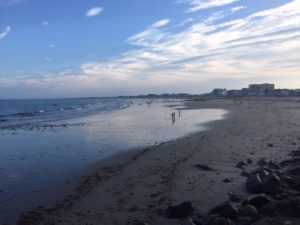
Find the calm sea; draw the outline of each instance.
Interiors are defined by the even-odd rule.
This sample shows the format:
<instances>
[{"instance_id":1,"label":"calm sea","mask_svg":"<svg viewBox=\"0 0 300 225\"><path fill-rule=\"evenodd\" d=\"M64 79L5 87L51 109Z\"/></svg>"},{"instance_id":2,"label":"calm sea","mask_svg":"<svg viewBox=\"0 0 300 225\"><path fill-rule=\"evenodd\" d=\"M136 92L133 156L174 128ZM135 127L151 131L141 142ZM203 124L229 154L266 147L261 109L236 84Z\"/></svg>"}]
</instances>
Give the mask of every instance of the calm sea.
<instances>
[{"instance_id":1,"label":"calm sea","mask_svg":"<svg viewBox=\"0 0 300 225\"><path fill-rule=\"evenodd\" d=\"M80 98L76 99L60 99L26 100L0 100L0 128L3 128L28 124L32 124L40 122L44 122L71 118L88 115L95 114L101 112L113 111L116 110L126 108L135 103L133 100L117 98Z\"/></svg>"}]
</instances>

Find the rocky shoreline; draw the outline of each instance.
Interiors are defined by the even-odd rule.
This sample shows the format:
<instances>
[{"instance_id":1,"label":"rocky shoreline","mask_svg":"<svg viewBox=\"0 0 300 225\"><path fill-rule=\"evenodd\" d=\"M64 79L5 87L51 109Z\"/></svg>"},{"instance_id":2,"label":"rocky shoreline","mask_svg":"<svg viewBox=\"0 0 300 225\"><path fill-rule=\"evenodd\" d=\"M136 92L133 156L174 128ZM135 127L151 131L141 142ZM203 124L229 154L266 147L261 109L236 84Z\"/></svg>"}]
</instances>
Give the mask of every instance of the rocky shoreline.
<instances>
[{"instance_id":1,"label":"rocky shoreline","mask_svg":"<svg viewBox=\"0 0 300 225\"><path fill-rule=\"evenodd\" d=\"M237 164L238 168L242 169L241 175L248 177L245 186L252 194L245 198L232 192L228 193L229 200L211 209L208 215L197 215L193 214L194 208L191 202L187 201L182 203L170 206L164 211L164 216L168 218L177 219L183 219L183 225L294 225L300 224L300 149L291 153L291 158L280 162L268 161L264 158L260 159L257 163L258 168L253 171L248 172L245 167L253 162L249 160L242 161ZM199 169L210 170L209 166L203 165L197 165ZM145 225L148 223L138 223L136 225ZM224 180L224 182L230 182L230 180Z\"/></svg>"}]
</instances>

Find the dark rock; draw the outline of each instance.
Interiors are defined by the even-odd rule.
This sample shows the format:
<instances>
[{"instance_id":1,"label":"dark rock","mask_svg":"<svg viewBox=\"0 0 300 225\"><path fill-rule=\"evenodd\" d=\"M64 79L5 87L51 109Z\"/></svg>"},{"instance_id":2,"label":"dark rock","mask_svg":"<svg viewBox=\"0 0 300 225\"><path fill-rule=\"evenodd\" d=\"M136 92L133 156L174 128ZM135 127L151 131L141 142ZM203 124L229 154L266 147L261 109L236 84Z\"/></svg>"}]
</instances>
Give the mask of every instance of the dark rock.
<instances>
[{"instance_id":1,"label":"dark rock","mask_svg":"<svg viewBox=\"0 0 300 225\"><path fill-rule=\"evenodd\" d=\"M222 216L223 217L232 219L236 219L238 216L239 211L238 210L232 203L224 203L218 206L217 206L210 210L210 214L218 214Z\"/></svg>"},{"instance_id":2,"label":"dark rock","mask_svg":"<svg viewBox=\"0 0 300 225\"><path fill-rule=\"evenodd\" d=\"M298 151L292 151L291 154L293 157L300 157L300 150L296 150Z\"/></svg>"},{"instance_id":3,"label":"dark rock","mask_svg":"<svg viewBox=\"0 0 300 225\"><path fill-rule=\"evenodd\" d=\"M237 224L243 225L247 225L252 224L253 220L254 219L250 217L246 217L242 216L243 217L239 217L238 220L239 223Z\"/></svg>"},{"instance_id":4,"label":"dark rock","mask_svg":"<svg viewBox=\"0 0 300 225\"><path fill-rule=\"evenodd\" d=\"M274 216L275 214L276 208L276 204L275 202L271 202L265 205L261 208L260 207L259 213L269 216Z\"/></svg>"},{"instance_id":5,"label":"dark rock","mask_svg":"<svg viewBox=\"0 0 300 225\"><path fill-rule=\"evenodd\" d=\"M241 202L243 200L242 196L236 194L231 192L228 193L229 199L231 202Z\"/></svg>"},{"instance_id":6,"label":"dark rock","mask_svg":"<svg viewBox=\"0 0 300 225\"><path fill-rule=\"evenodd\" d=\"M223 183L231 183L232 181L232 179L227 178L223 180Z\"/></svg>"},{"instance_id":7,"label":"dark rock","mask_svg":"<svg viewBox=\"0 0 300 225\"><path fill-rule=\"evenodd\" d=\"M287 169L286 172L287 173L293 175L300 175L300 167L298 164L297 166L293 166Z\"/></svg>"},{"instance_id":8,"label":"dark rock","mask_svg":"<svg viewBox=\"0 0 300 225\"><path fill-rule=\"evenodd\" d=\"M292 199L284 199L280 201L276 204L276 209L279 213L280 211L280 215L288 215L290 211L292 204Z\"/></svg>"},{"instance_id":9,"label":"dark rock","mask_svg":"<svg viewBox=\"0 0 300 225\"><path fill-rule=\"evenodd\" d=\"M233 225L233 224L230 219L229 219L222 217L218 217L220 218L216 218L210 225Z\"/></svg>"},{"instance_id":10,"label":"dark rock","mask_svg":"<svg viewBox=\"0 0 300 225\"><path fill-rule=\"evenodd\" d=\"M268 164L265 158L261 158L257 163L257 165L262 166L266 166Z\"/></svg>"},{"instance_id":11,"label":"dark rock","mask_svg":"<svg viewBox=\"0 0 300 225\"><path fill-rule=\"evenodd\" d=\"M253 162L253 160L251 159L247 159L247 163L250 164L254 163Z\"/></svg>"},{"instance_id":12,"label":"dark rock","mask_svg":"<svg viewBox=\"0 0 300 225\"><path fill-rule=\"evenodd\" d=\"M255 195L248 197L248 199L244 202L244 206L245 204L250 205L252 205L256 207L256 208L260 208L264 206L265 205L267 205L270 201L271 203L271 200L267 195L263 194L258 194L260 195Z\"/></svg>"},{"instance_id":13,"label":"dark rock","mask_svg":"<svg viewBox=\"0 0 300 225\"><path fill-rule=\"evenodd\" d=\"M252 224L255 225L296 225L300 224L300 219L294 218L278 217L274 217L276 218L263 218L260 220Z\"/></svg>"},{"instance_id":14,"label":"dark rock","mask_svg":"<svg viewBox=\"0 0 300 225\"><path fill-rule=\"evenodd\" d=\"M271 169L278 170L282 169L281 168L279 165L272 161L270 161L269 163L268 161L268 167Z\"/></svg>"},{"instance_id":15,"label":"dark rock","mask_svg":"<svg viewBox=\"0 0 300 225\"><path fill-rule=\"evenodd\" d=\"M258 212L255 206L251 205L247 205L243 207L240 210L240 216L245 217L255 217L258 213Z\"/></svg>"},{"instance_id":16,"label":"dark rock","mask_svg":"<svg viewBox=\"0 0 300 225\"><path fill-rule=\"evenodd\" d=\"M280 190L281 186L281 180L279 176L274 172L271 171L271 172L266 169L262 169L254 172L247 180L247 187L251 192L256 193L267 193L272 195L276 195Z\"/></svg>"},{"instance_id":17,"label":"dark rock","mask_svg":"<svg viewBox=\"0 0 300 225\"><path fill-rule=\"evenodd\" d=\"M267 147L274 147L274 144L270 143L266 144L269 146Z\"/></svg>"},{"instance_id":18,"label":"dark rock","mask_svg":"<svg viewBox=\"0 0 300 225\"><path fill-rule=\"evenodd\" d=\"M196 167L197 168L201 170L208 171L212 171L213 169L207 165L203 164L197 164Z\"/></svg>"},{"instance_id":19,"label":"dark rock","mask_svg":"<svg viewBox=\"0 0 300 225\"><path fill-rule=\"evenodd\" d=\"M183 218L187 217L192 213L194 209L193 210L192 203L187 201L182 203L181 203L177 205L169 206L165 211L165 216L169 218Z\"/></svg>"},{"instance_id":20,"label":"dark rock","mask_svg":"<svg viewBox=\"0 0 300 225\"><path fill-rule=\"evenodd\" d=\"M208 225L212 223L212 221L213 221L219 216L215 215L198 215L197 217L193 217L193 222L197 225Z\"/></svg>"},{"instance_id":21,"label":"dark rock","mask_svg":"<svg viewBox=\"0 0 300 225\"><path fill-rule=\"evenodd\" d=\"M242 169L244 169L244 166L248 165L248 163L244 161L241 161L237 163L236 167Z\"/></svg>"},{"instance_id":22,"label":"dark rock","mask_svg":"<svg viewBox=\"0 0 300 225\"><path fill-rule=\"evenodd\" d=\"M248 172L244 170L241 172L241 176L246 177L248 178L251 174Z\"/></svg>"},{"instance_id":23,"label":"dark rock","mask_svg":"<svg viewBox=\"0 0 300 225\"><path fill-rule=\"evenodd\" d=\"M298 217L299 219L300 215L300 198L295 198L291 200L290 205L289 216L296 217Z\"/></svg>"},{"instance_id":24,"label":"dark rock","mask_svg":"<svg viewBox=\"0 0 300 225\"><path fill-rule=\"evenodd\" d=\"M263 183L261 178L259 174L257 173L252 175L251 175L248 177L246 185L249 190L254 193L261 193L263 190Z\"/></svg>"},{"instance_id":25,"label":"dark rock","mask_svg":"<svg viewBox=\"0 0 300 225\"><path fill-rule=\"evenodd\" d=\"M280 177L276 174L275 173L271 173L269 174L263 178L263 190L264 192L272 194L276 194L279 190L281 185L281 181Z\"/></svg>"}]
</instances>

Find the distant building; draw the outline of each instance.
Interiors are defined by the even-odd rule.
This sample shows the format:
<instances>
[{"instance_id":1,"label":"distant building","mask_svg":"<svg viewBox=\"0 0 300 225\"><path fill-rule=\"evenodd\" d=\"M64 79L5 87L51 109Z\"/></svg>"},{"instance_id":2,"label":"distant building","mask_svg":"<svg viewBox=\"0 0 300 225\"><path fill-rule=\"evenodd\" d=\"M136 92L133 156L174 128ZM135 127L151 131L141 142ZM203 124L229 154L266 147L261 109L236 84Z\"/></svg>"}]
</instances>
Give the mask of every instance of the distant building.
<instances>
[{"instance_id":1,"label":"distant building","mask_svg":"<svg viewBox=\"0 0 300 225\"><path fill-rule=\"evenodd\" d=\"M294 95L299 96L300 96L300 89L295 89L294 91Z\"/></svg>"},{"instance_id":2,"label":"distant building","mask_svg":"<svg viewBox=\"0 0 300 225\"><path fill-rule=\"evenodd\" d=\"M249 94L249 89L247 88L242 88L242 90L241 91L243 96L248 96Z\"/></svg>"},{"instance_id":3,"label":"distant building","mask_svg":"<svg viewBox=\"0 0 300 225\"><path fill-rule=\"evenodd\" d=\"M273 91L273 95L276 96L288 96L292 95L292 90L288 89L276 89Z\"/></svg>"},{"instance_id":4,"label":"distant building","mask_svg":"<svg viewBox=\"0 0 300 225\"><path fill-rule=\"evenodd\" d=\"M249 85L249 93L247 94L254 96L256 96L267 95L269 91L270 92L274 91L275 87L275 85L273 84L263 83L265 84L253 84Z\"/></svg>"},{"instance_id":5,"label":"distant building","mask_svg":"<svg viewBox=\"0 0 300 225\"><path fill-rule=\"evenodd\" d=\"M227 92L227 96L230 97L242 97L243 96L242 91L243 90L230 90Z\"/></svg>"},{"instance_id":6,"label":"distant building","mask_svg":"<svg viewBox=\"0 0 300 225\"><path fill-rule=\"evenodd\" d=\"M212 92L213 95L218 97L222 97L226 96L227 92L227 90L225 89L216 88L218 89L214 89Z\"/></svg>"}]
</instances>

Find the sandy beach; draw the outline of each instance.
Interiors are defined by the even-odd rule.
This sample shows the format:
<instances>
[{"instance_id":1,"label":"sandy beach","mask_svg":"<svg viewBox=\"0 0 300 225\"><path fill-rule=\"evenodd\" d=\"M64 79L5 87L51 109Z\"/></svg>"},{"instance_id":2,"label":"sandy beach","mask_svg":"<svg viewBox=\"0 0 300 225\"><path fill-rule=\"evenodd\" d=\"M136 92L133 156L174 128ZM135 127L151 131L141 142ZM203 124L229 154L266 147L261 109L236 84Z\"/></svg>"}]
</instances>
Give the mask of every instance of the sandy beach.
<instances>
[{"instance_id":1,"label":"sandy beach","mask_svg":"<svg viewBox=\"0 0 300 225\"><path fill-rule=\"evenodd\" d=\"M211 208L227 200L230 191L242 196L250 195L245 187L246 177L241 175L242 169L235 166L242 160L248 160L249 164L245 166L245 170L250 171L257 167L256 163L262 158L275 161L280 161L288 158L291 151L298 150L300 143L300 100L292 98L243 99L243 104L235 104L234 99L220 99L201 101L187 101L186 106L190 109L224 109L230 112L225 119L207 124L208 130L194 133L185 137L163 143L150 147L115 156L98 163L93 174L89 175L78 189L76 195L72 196L53 208L30 212L24 215L19 222L20 225L28 224L29 218L33 218L30 224L80 225L84 224L93 225L102 225L136 224L140 222L151 224L189 224L187 220L171 219L165 217L164 212L170 205L186 201L190 201L195 209L191 216L206 214ZM207 166L207 170L196 166L200 164Z\"/></svg>"}]
</instances>

